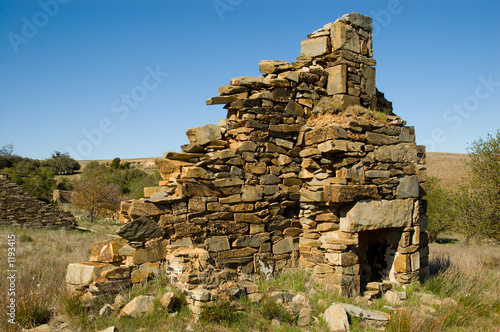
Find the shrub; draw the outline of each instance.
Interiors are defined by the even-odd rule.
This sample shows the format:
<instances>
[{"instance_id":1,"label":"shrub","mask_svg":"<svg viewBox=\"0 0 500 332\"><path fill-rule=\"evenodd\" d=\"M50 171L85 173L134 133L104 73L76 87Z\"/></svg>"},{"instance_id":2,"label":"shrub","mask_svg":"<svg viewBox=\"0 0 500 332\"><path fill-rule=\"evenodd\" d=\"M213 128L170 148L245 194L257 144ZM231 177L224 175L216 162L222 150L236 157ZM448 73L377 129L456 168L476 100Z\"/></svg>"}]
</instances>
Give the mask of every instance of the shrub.
<instances>
[{"instance_id":1,"label":"shrub","mask_svg":"<svg viewBox=\"0 0 500 332\"><path fill-rule=\"evenodd\" d=\"M94 222L96 218L114 214L119 209L120 203L123 199L116 185L108 183L105 181L99 172L98 168L91 168L90 170L86 170L75 184L74 204L88 213L89 222Z\"/></svg>"},{"instance_id":2,"label":"shrub","mask_svg":"<svg viewBox=\"0 0 500 332\"><path fill-rule=\"evenodd\" d=\"M429 233L429 239L433 242L435 242L438 235L443 231L452 230L457 218L456 203L456 198L454 194L440 186L440 179L433 177L429 177L426 182L427 187L425 199L427 200L428 204L427 214L429 221L427 228L427 232Z\"/></svg>"},{"instance_id":3,"label":"shrub","mask_svg":"<svg viewBox=\"0 0 500 332\"><path fill-rule=\"evenodd\" d=\"M473 142L468 149L470 160L466 163L469 167L469 179L460 189L458 200L458 210L460 214L460 231L465 235L467 240L473 237L488 238L500 241L500 131L497 131L496 136L488 135L486 140L479 139Z\"/></svg>"}]
</instances>

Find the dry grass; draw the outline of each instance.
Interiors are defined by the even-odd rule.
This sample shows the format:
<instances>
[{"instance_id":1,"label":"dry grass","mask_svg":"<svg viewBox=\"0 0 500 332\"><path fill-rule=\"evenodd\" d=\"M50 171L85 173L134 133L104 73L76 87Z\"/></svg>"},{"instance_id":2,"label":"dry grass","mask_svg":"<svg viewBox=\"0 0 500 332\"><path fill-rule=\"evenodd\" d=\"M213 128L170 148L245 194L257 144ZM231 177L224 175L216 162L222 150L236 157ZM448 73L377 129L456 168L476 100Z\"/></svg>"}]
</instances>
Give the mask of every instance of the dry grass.
<instances>
[{"instance_id":1,"label":"dry grass","mask_svg":"<svg viewBox=\"0 0 500 332\"><path fill-rule=\"evenodd\" d=\"M467 176L467 168L464 162L468 159L468 154L446 153L429 152L426 154L427 170L427 175L441 179L440 185L447 190L457 191L459 186Z\"/></svg>"},{"instance_id":2,"label":"dry grass","mask_svg":"<svg viewBox=\"0 0 500 332\"><path fill-rule=\"evenodd\" d=\"M98 233L83 233L76 231L65 231L31 230L12 228L1 228L0 233L0 267L3 272L3 279L8 269L7 263L7 236L13 233L16 237L15 245L16 251L15 269L17 269L16 278L16 301L17 305L16 316L17 321L25 327L38 325L47 321L58 306L66 291L65 282L66 267L70 263L87 261L90 253L90 243L109 238L106 234ZM8 305L7 284L2 281L1 286L0 306L5 309ZM3 316L0 322L0 331L16 331L20 328L14 328Z\"/></svg>"},{"instance_id":3,"label":"dry grass","mask_svg":"<svg viewBox=\"0 0 500 332\"><path fill-rule=\"evenodd\" d=\"M409 291L410 299L405 305L408 310L400 310L395 313L389 327L389 331L496 331L500 331L500 246L476 246L431 244L430 257L431 277L420 285ZM434 315L425 316L410 312L421 304L418 298L410 295L416 291L424 292L437 295L441 299L450 298L456 301L456 304L438 305L433 306L436 311Z\"/></svg>"}]
</instances>

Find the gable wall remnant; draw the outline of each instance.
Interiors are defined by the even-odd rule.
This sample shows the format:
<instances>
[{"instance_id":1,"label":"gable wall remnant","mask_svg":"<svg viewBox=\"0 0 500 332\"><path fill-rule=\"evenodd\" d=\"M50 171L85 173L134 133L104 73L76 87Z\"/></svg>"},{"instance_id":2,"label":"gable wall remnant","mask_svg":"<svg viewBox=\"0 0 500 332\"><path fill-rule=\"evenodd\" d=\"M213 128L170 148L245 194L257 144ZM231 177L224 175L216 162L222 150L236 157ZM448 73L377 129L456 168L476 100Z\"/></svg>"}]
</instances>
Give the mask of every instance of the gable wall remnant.
<instances>
[{"instance_id":1,"label":"gable wall remnant","mask_svg":"<svg viewBox=\"0 0 500 332\"><path fill-rule=\"evenodd\" d=\"M283 269L299 267L309 269L315 277L342 294L357 295L375 277L402 283L411 282L428 273L426 218L421 186L425 180L425 149L415 144L415 130L393 112L392 105L376 87L371 18L352 12L310 34L301 44L301 53L295 62L264 60L259 63L260 77L238 76L218 89L219 95L206 101L206 105L224 105L228 116L217 123L187 130L189 144L182 146L182 152L169 152L155 161L163 178L158 187L144 188L147 198L122 202L120 216L124 225L116 232L129 243L112 256L125 264L131 270L132 282L138 282L153 274L165 271L187 290L203 286L218 287L228 274L237 279L255 280L260 277L269 277ZM368 250L381 252L375 256Z\"/></svg>"}]
</instances>

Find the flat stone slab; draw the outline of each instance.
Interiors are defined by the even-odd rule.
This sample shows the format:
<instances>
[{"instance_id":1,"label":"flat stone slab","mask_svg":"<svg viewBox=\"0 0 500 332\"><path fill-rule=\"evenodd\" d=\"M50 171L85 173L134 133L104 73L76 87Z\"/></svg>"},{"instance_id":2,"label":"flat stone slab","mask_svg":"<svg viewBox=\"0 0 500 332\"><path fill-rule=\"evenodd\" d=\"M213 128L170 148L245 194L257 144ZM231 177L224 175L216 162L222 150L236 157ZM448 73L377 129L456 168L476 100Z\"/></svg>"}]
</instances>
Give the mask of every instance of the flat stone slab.
<instances>
[{"instance_id":1,"label":"flat stone slab","mask_svg":"<svg viewBox=\"0 0 500 332\"><path fill-rule=\"evenodd\" d=\"M341 210L340 227L341 231L353 233L361 231L373 230L387 228L395 228L411 226L413 209L414 204L412 199L396 199L394 200L365 200L359 201L351 207L347 206Z\"/></svg>"}]
</instances>

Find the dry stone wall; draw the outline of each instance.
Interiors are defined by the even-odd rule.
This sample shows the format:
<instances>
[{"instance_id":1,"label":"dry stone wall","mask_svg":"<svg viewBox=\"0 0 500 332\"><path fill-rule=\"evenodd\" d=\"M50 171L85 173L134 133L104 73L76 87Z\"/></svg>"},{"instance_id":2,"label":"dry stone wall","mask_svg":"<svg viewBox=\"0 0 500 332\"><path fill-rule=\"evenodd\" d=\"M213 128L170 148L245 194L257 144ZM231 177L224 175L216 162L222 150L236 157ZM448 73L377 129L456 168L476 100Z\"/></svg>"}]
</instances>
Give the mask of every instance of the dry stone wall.
<instances>
[{"instance_id":1,"label":"dry stone wall","mask_svg":"<svg viewBox=\"0 0 500 332\"><path fill-rule=\"evenodd\" d=\"M155 161L164 180L158 187L145 188L146 199L122 202L120 218L125 224L117 232L128 244L112 247L109 243L98 245L96 251L108 253L107 257L94 260L119 265L124 263L131 272L132 282L138 282L158 273L166 273L184 289L222 289L223 280L253 280L259 277L269 277L283 269L297 267L307 268L327 286L344 294L354 295L384 280L403 283L411 282L428 273L428 253L425 208L420 184L425 181L425 150L415 144L414 128L392 112L392 106L375 87L375 61L373 57L371 18L352 12L316 31L301 43L301 53L293 63L265 60L259 63L260 77L239 76L218 89L219 96L208 99L206 105L224 105L228 116L217 125L212 124L187 130L188 144L182 146L182 152L169 152ZM68 283L81 286L80 279L69 276ZM191 296L193 304L210 296ZM79 270L75 265L71 273Z\"/></svg>"},{"instance_id":2,"label":"dry stone wall","mask_svg":"<svg viewBox=\"0 0 500 332\"><path fill-rule=\"evenodd\" d=\"M76 219L68 212L64 212L59 210L53 206L44 202L38 200L27 193L19 186L10 180L6 174L0 174L0 226L12 226L26 228L63 229L71 229L77 226Z\"/></svg>"}]
</instances>

